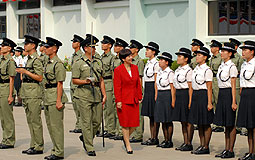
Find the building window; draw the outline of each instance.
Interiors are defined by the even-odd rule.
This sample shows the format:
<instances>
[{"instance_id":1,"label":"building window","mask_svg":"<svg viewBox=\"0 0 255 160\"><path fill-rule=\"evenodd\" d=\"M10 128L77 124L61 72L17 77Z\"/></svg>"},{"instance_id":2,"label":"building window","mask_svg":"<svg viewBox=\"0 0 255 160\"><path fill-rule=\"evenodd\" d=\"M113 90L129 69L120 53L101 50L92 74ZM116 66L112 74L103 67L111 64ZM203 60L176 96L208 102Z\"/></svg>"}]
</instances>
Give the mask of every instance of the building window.
<instances>
[{"instance_id":1,"label":"building window","mask_svg":"<svg viewBox=\"0 0 255 160\"><path fill-rule=\"evenodd\" d=\"M4 38L5 36L6 38L6 16L0 16L0 39Z\"/></svg>"},{"instance_id":2,"label":"building window","mask_svg":"<svg viewBox=\"0 0 255 160\"><path fill-rule=\"evenodd\" d=\"M72 5L81 4L81 0L53 0L53 6L59 6Z\"/></svg>"},{"instance_id":3,"label":"building window","mask_svg":"<svg viewBox=\"0 0 255 160\"><path fill-rule=\"evenodd\" d=\"M39 13L37 14L20 15L19 16L19 38L22 39L24 38L24 35L29 35L39 38L41 37L41 30L40 19L40 15Z\"/></svg>"},{"instance_id":4,"label":"building window","mask_svg":"<svg viewBox=\"0 0 255 160\"><path fill-rule=\"evenodd\" d=\"M209 35L246 35L251 34L255 35L255 1L253 0L221 0L217 1L210 1L208 2L209 20Z\"/></svg>"},{"instance_id":5,"label":"building window","mask_svg":"<svg viewBox=\"0 0 255 160\"><path fill-rule=\"evenodd\" d=\"M24 2L20 1L18 3L18 9L20 10L25 9L29 9L40 8L40 0L29 0Z\"/></svg>"},{"instance_id":6,"label":"building window","mask_svg":"<svg viewBox=\"0 0 255 160\"><path fill-rule=\"evenodd\" d=\"M6 3L0 3L0 11L6 11Z\"/></svg>"}]
</instances>

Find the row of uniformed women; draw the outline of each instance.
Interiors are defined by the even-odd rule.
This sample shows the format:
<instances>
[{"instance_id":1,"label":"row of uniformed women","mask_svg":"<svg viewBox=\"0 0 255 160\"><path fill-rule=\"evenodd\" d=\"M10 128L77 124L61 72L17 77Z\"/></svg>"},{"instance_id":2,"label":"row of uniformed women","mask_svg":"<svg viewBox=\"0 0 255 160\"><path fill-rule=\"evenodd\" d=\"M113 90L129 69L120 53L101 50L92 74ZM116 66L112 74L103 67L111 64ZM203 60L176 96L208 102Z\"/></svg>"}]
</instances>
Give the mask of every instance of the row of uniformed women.
<instances>
[{"instance_id":1,"label":"row of uniformed women","mask_svg":"<svg viewBox=\"0 0 255 160\"><path fill-rule=\"evenodd\" d=\"M144 74L145 83L143 105L141 115L150 117L150 125L151 137L141 145L157 145L157 147L168 148L173 147L172 139L173 127L173 121L177 121L181 122L184 142L181 146L176 148L176 150L186 151L190 151L195 154L210 154L209 145L212 131L210 125L213 123L220 126L225 126L225 150L214 157L229 158L236 157L233 150L236 138L235 119L237 106L236 101L236 80L238 72L235 64L231 61L236 51L233 43L225 43L221 49L221 55L222 61L217 74L218 85L220 89L216 110L214 116L212 101L212 82L213 74L206 63L210 57L210 53L207 48L202 47L197 52L196 61L198 64L193 71L189 66L192 57L190 49L182 48L176 53L177 57L177 62L180 66L174 72L167 66L171 66L172 60L171 54L164 52L159 57L159 63L155 57L159 52L159 47L156 43L150 42L147 47L146 51L146 55L149 59L145 67ZM244 127L248 129L248 134L249 152L244 155L241 160L254 158L255 148L255 105L255 99L252 97L255 93L255 79L254 75L255 69L255 60L254 58L255 42L251 41L247 41L240 48L242 49L243 57L246 61L242 66L240 76L241 98L237 122L237 127ZM193 151L192 140L194 131L193 126L194 124L198 125L200 142L200 146ZM162 126L165 140L160 144L158 139L159 123L162 123Z\"/></svg>"}]
</instances>

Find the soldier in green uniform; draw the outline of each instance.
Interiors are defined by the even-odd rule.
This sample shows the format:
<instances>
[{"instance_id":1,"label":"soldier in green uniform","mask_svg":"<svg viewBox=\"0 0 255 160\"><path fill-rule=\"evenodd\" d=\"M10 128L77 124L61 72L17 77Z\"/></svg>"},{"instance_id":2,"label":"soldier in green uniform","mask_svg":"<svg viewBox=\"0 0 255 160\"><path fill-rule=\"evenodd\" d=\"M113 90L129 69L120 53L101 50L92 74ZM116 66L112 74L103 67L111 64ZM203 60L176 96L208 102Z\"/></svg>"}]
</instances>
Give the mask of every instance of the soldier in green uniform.
<instances>
[{"instance_id":1,"label":"soldier in green uniform","mask_svg":"<svg viewBox=\"0 0 255 160\"><path fill-rule=\"evenodd\" d=\"M25 68L17 68L16 70L17 72L22 74L22 82L20 94L22 99L26 115L31 137L30 146L30 148L21 152L24 154L32 155L35 154L42 154L44 149L43 130L41 118L41 112L42 92L41 87L39 83L42 82L43 78L43 65L36 51L36 49L40 41L40 40L34 37L27 35L25 35L25 41L24 48L27 53L28 51L28 59Z\"/></svg>"},{"instance_id":2,"label":"soldier in green uniform","mask_svg":"<svg viewBox=\"0 0 255 160\"><path fill-rule=\"evenodd\" d=\"M239 107L240 97L240 75L241 65L243 64L244 60L241 55L237 52L235 53L235 57L231 59L232 61L236 66L238 71L238 75L236 81L236 98L237 104ZM235 47L236 52L238 48L241 44L242 43L237 40L233 38L231 38L230 37L229 42L234 44L235 46ZM243 135L247 135L247 129L243 128L244 129L236 127L236 131L238 131L235 133ZM238 108L237 110L236 115L238 114Z\"/></svg>"},{"instance_id":3,"label":"soldier in green uniform","mask_svg":"<svg viewBox=\"0 0 255 160\"><path fill-rule=\"evenodd\" d=\"M197 64L196 60L196 56L195 51L199 50L200 48L201 47L205 45L199 40L197 39L192 39L191 47L192 45L191 49L193 53L193 58L191 60L190 66L193 70L195 68Z\"/></svg>"},{"instance_id":4,"label":"soldier in green uniform","mask_svg":"<svg viewBox=\"0 0 255 160\"><path fill-rule=\"evenodd\" d=\"M115 108L112 101L113 97L113 90L112 71L113 59L115 55L113 54L112 54L111 50L115 41L115 40L108 36L103 36L103 40L101 41L102 45L101 47L104 52L101 56L101 59L103 63L103 66L105 74L103 78L104 78L105 87L106 91L106 95L107 97L104 109L105 131L105 138L109 138L115 136L116 121L115 112Z\"/></svg>"},{"instance_id":5,"label":"soldier in green uniform","mask_svg":"<svg viewBox=\"0 0 255 160\"><path fill-rule=\"evenodd\" d=\"M94 57L95 53L95 48L96 44L99 40L94 36L90 36L90 38L85 39L81 44L85 52L74 64L72 70L72 79L74 84L78 85L78 86L74 93L78 107L80 111L81 118L81 122L82 134L79 139L83 142L83 147L87 152L88 156L96 156L93 144L93 140L99 127L101 123L102 119L103 106L106 100L105 84L103 79L104 75L103 62L99 59Z\"/></svg>"},{"instance_id":6,"label":"soldier in green uniform","mask_svg":"<svg viewBox=\"0 0 255 160\"><path fill-rule=\"evenodd\" d=\"M10 52L16 45L13 41L7 38L3 38L3 41L1 45L1 49L0 70L0 115L2 130L3 134L1 143L0 144L0 149L3 149L14 148L15 140L15 124L13 114L13 104L14 100L13 96L14 92L14 80L16 73L15 68L16 70L16 65L10 54Z\"/></svg>"},{"instance_id":7,"label":"soldier in green uniform","mask_svg":"<svg viewBox=\"0 0 255 160\"><path fill-rule=\"evenodd\" d=\"M222 58L221 60L221 55L219 51L222 45L221 43L215 40L212 40L210 45L212 54L213 54L210 60L209 61L209 66L213 73L212 90L212 103L214 107L214 111L215 113L217 103L218 101L218 97L219 89L216 74L217 76L218 69L221 64ZM219 126L215 126L214 124L212 131L215 132L223 132L224 130L224 128Z\"/></svg>"},{"instance_id":8,"label":"soldier in green uniform","mask_svg":"<svg viewBox=\"0 0 255 160\"><path fill-rule=\"evenodd\" d=\"M135 40L131 40L130 43L129 47L132 54L133 59L132 60L132 64L136 65L138 66L139 74L141 83L142 85L142 79L144 71L145 64L141 57L138 55L140 50L143 48L143 45L139 42ZM139 106L140 112L139 110L140 116L140 122L139 127L136 128L134 132L133 132L131 136L130 143L136 143L141 142L143 141L144 125L144 118L141 114L142 103L140 103Z\"/></svg>"},{"instance_id":9,"label":"soldier in green uniform","mask_svg":"<svg viewBox=\"0 0 255 160\"><path fill-rule=\"evenodd\" d=\"M128 45L128 43L123 40L119 38L116 38L115 41L114 47L114 51L117 55L114 57L113 62L113 73L112 77L114 77L114 69L123 63L121 61L119 58L119 52L123 49L125 49ZM111 139L118 140L122 140L123 138L122 131L122 127L120 126L117 114L117 112L115 100L115 96L113 96L113 102L115 110L116 126L115 132L115 136L109 138Z\"/></svg>"},{"instance_id":10,"label":"soldier in green uniform","mask_svg":"<svg viewBox=\"0 0 255 160\"><path fill-rule=\"evenodd\" d=\"M46 48L45 52L49 57L48 61L46 65L44 74L46 79L45 88L44 100L45 112L45 117L47 125L48 130L53 144L53 148L50 156L47 156L43 159L52 160L64 159L64 126L63 122L64 114L64 104L68 101L63 89L63 83L66 77L66 70L62 61L58 58L57 53L60 46L63 44L59 41L50 37L46 37L47 42L44 47Z\"/></svg>"},{"instance_id":11,"label":"soldier in green uniform","mask_svg":"<svg viewBox=\"0 0 255 160\"><path fill-rule=\"evenodd\" d=\"M74 129L69 131L69 132L74 133L82 133L80 121L80 113L76 103L74 97L73 97L75 89L79 86L74 84L73 84L71 79L70 84L70 91L72 103L76 118L75 128ZM84 39L81 37L77 35L74 35L73 39L71 40L72 42L72 47L74 50L74 52L72 56L71 66L73 66L76 61L82 56L83 52L82 53L80 44Z\"/></svg>"}]
</instances>

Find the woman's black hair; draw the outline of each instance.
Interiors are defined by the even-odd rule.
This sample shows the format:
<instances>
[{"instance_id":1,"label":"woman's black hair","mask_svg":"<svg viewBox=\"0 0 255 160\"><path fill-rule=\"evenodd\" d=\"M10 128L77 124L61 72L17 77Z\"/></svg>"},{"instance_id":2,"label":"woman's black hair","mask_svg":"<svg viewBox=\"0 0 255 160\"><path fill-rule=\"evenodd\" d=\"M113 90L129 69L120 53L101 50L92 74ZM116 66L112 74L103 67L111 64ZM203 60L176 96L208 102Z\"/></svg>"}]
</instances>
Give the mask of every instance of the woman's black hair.
<instances>
[{"instance_id":1,"label":"woman's black hair","mask_svg":"<svg viewBox=\"0 0 255 160\"><path fill-rule=\"evenodd\" d=\"M191 62L191 57L187 56L189 55L184 55L183 54L184 58L188 58L187 64L190 64Z\"/></svg>"},{"instance_id":2,"label":"woman's black hair","mask_svg":"<svg viewBox=\"0 0 255 160\"><path fill-rule=\"evenodd\" d=\"M124 59L133 53L128 49L122 49L119 53L119 57L122 63L124 63L123 59Z\"/></svg>"}]
</instances>

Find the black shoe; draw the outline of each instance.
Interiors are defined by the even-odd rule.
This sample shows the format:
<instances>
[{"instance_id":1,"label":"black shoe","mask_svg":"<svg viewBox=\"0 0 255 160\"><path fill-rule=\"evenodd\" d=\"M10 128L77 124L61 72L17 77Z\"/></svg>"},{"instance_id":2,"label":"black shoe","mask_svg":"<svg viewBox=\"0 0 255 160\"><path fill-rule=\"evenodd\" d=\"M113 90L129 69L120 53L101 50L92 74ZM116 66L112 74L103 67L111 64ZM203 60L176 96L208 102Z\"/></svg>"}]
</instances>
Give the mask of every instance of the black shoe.
<instances>
[{"instance_id":1,"label":"black shoe","mask_svg":"<svg viewBox=\"0 0 255 160\"><path fill-rule=\"evenodd\" d=\"M22 106L22 103L17 102L13 105L16 106Z\"/></svg>"},{"instance_id":2,"label":"black shoe","mask_svg":"<svg viewBox=\"0 0 255 160\"><path fill-rule=\"evenodd\" d=\"M163 141L159 144L155 147L162 147L162 145L165 145L166 141L165 140Z\"/></svg>"},{"instance_id":3,"label":"black shoe","mask_svg":"<svg viewBox=\"0 0 255 160\"><path fill-rule=\"evenodd\" d=\"M241 130L240 129L236 129L236 134L241 134Z\"/></svg>"},{"instance_id":4,"label":"black shoe","mask_svg":"<svg viewBox=\"0 0 255 160\"><path fill-rule=\"evenodd\" d=\"M106 138L114 137L116 135L109 133L108 133L103 136Z\"/></svg>"},{"instance_id":5,"label":"black shoe","mask_svg":"<svg viewBox=\"0 0 255 160\"><path fill-rule=\"evenodd\" d=\"M133 154L133 151L127 151L127 154Z\"/></svg>"},{"instance_id":6,"label":"black shoe","mask_svg":"<svg viewBox=\"0 0 255 160\"><path fill-rule=\"evenodd\" d=\"M27 154L28 151L33 150L34 150L34 147L30 148L26 150L24 150L23 149L22 154Z\"/></svg>"},{"instance_id":7,"label":"black shoe","mask_svg":"<svg viewBox=\"0 0 255 160\"><path fill-rule=\"evenodd\" d=\"M30 155L43 154L43 152L44 151L40 150L30 149L32 150L28 150L26 154Z\"/></svg>"},{"instance_id":8,"label":"black shoe","mask_svg":"<svg viewBox=\"0 0 255 160\"><path fill-rule=\"evenodd\" d=\"M247 153L242 157L237 159L240 160L251 160L253 156L251 153Z\"/></svg>"},{"instance_id":9,"label":"black shoe","mask_svg":"<svg viewBox=\"0 0 255 160\"><path fill-rule=\"evenodd\" d=\"M64 157L60 157L55 155L52 155L44 157L44 159L49 160L55 160L64 159Z\"/></svg>"},{"instance_id":10,"label":"black shoe","mask_svg":"<svg viewBox=\"0 0 255 160\"><path fill-rule=\"evenodd\" d=\"M175 148L175 150L181 150L182 147L186 145L184 142L181 146Z\"/></svg>"},{"instance_id":11,"label":"black shoe","mask_svg":"<svg viewBox=\"0 0 255 160\"><path fill-rule=\"evenodd\" d=\"M138 143L142 142L142 139L135 139L133 136L130 140L130 143Z\"/></svg>"},{"instance_id":12,"label":"black shoe","mask_svg":"<svg viewBox=\"0 0 255 160\"><path fill-rule=\"evenodd\" d=\"M0 149L7 149L14 148L14 146L12 145L8 145L2 144L1 146L0 144Z\"/></svg>"},{"instance_id":13,"label":"black shoe","mask_svg":"<svg viewBox=\"0 0 255 160\"><path fill-rule=\"evenodd\" d=\"M163 145L162 144L161 148L172 148L173 146L173 142L169 141L168 141Z\"/></svg>"},{"instance_id":14,"label":"black shoe","mask_svg":"<svg viewBox=\"0 0 255 160\"><path fill-rule=\"evenodd\" d=\"M224 128L220 127L217 127L213 129L212 132L224 132Z\"/></svg>"},{"instance_id":15,"label":"black shoe","mask_svg":"<svg viewBox=\"0 0 255 160\"><path fill-rule=\"evenodd\" d=\"M110 137L108 138L114 140L117 135L116 135L112 137Z\"/></svg>"},{"instance_id":16,"label":"black shoe","mask_svg":"<svg viewBox=\"0 0 255 160\"><path fill-rule=\"evenodd\" d=\"M210 151L208 147L207 149L203 147L203 148L199 150L194 152L194 154L200 155L203 154L210 154Z\"/></svg>"},{"instance_id":17,"label":"black shoe","mask_svg":"<svg viewBox=\"0 0 255 160\"><path fill-rule=\"evenodd\" d=\"M234 158L235 156L234 152L226 151L225 154L224 153L221 157L222 159L229 158Z\"/></svg>"},{"instance_id":18,"label":"black shoe","mask_svg":"<svg viewBox=\"0 0 255 160\"><path fill-rule=\"evenodd\" d=\"M148 141L147 145L158 145L159 143L159 139L150 139L152 140Z\"/></svg>"},{"instance_id":19,"label":"black shoe","mask_svg":"<svg viewBox=\"0 0 255 160\"><path fill-rule=\"evenodd\" d=\"M100 132L101 131L97 131L96 134L97 138L99 136Z\"/></svg>"},{"instance_id":20,"label":"black shoe","mask_svg":"<svg viewBox=\"0 0 255 160\"><path fill-rule=\"evenodd\" d=\"M85 150L86 151L87 151L84 141L83 135L80 135L79 138L83 145L83 147Z\"/></svg>"},{"instance_id":21,"label":"black shoe","mask_svg":"<svg viewBox=\"0 0 255 160\"><path fill-rule=\"evenodd\" d=\"M87 152L88 156L96 156L96 155L95 151L91 151Z\"/></svg>"},{"instance_id":22,"label":"black shoe","mask_svg":"<svg viewBox=\"0 0 255 160\"><path fill-rule=\"evenodd\" d=\"M182 151L192 151L193 149L193 145L191 144L186 144L179 150Z\"/></svg>"},{"instance_id":23,"label":"black shoe","mask_svg":"<svg viewBox=\"0 0 255 160\"><path fill-rule=\"evenodd\" d=\"M198 130L198 126L194 126L194 130Z\"/></svg>"},{"instance_id":24,"label":"black shoe","mask_svg":"<svg viewBox=\"0 0 255 160\"><path fill-rule=\"evenodd\" d=\"M224 150L219 154L215 155L216 158L220 158L228 151Z\"/></svg>"},{"instance_id":25,"label":"black shoe","mask_svg":"<svg viewBox=\"0 0 255 160\"><path fill-rule=\"evenodd\" d=\"M196 150L195 148L195 151L191 151L191 154L194 154L195 152L203 149L203 146L199 146Z\"/></svg>"},{"instance_id":26,"label":"black shoe","mask_svg":"<svg viewBox=\"0 0 255 160\"><path fill-rule=\"evenodd\" d=\"M248 136L248 133L246 132L241 132L240 135L244 136Z\"/></svg>"},{"instance_id":27,"label":"black shoe","mask_svg":"<svg viewBox=\"0 0 255 160\"><path fill-rule=\"evenodd\" d=\"M95 135L98 137L103 137L103 133L101 133L99 134ZM104 132L104 136L109 133L106 131Z\"/></svg>"},{"instance_id":28,"label":"black shoe","mask_svg":"<svg viewBox=\"0 0 255 160\"><path fill-rule=\"evenodd\" d=\"M115 136L114 140L123 140L123 136Z\"/></svg>"},{"instance_id":29,"label":"black shoe","mask_svg":"<svg viewBox=\"0 0 255 160\"><path fill-rule=\"evenodd\" d=\"M70 133L82 133L82 130L80 129L76 129L72 130L69 130Z\"/></svg>"},{"instance_id":30,"label":"black shoe","mask_svg":"<svg viewBox=\"0 0 255 160\"><path fill-rule=\"evenodd\" d=\"M141 142L141 145L147 145L150 140L151 142L151 138L149 138L149 139L143 142Z\"/></svg>"}]
</instances>

